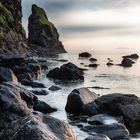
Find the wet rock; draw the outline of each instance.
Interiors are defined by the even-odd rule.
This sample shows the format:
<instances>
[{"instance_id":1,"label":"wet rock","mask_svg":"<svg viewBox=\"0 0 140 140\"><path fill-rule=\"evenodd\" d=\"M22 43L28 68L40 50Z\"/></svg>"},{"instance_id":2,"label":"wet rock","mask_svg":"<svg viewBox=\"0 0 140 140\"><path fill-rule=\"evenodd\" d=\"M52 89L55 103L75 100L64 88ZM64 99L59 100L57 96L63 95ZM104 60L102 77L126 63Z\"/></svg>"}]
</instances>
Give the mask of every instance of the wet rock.
<instances>
[{"instance_id":1,"label":"wet rock","mask_svg":"<svg viewBox=\"0 0 140 140\"><path fill-rule=\"evenodd\" d=\"M68 63L63 65L59 68L56 68L50 71L49 72L47 75L47 77L55 79L58 79L62 81L71 81L80 80L84 80L84 76L81 75L81 73L82 71L78 69L79 68L75 65L71 63Z\"/></svg>"},{"instance_id":2,"label":"wet rock","mask_svg":"<svg viewBox=\"0 0 140 140\"><path fill-rule=\"evenodd\" d=\"M77 114L83 113L84 114L85 112L85 115L88 111L87 110L83 110L83 107L87 104L94 101L94 100L98 98L98 95L93 92L90 91L86 88L79 88L81 89L76 89L71 92L68 97L67 102L65 109L68 113Z\"/></svg>"},{"instance_id":3,"label":"wet rock","mask_svg":"<svg viewBox=\"0 0 140 140\"><path fill-rule=\"evenodd\" d=\"M17 140L59 140L76 140L76 137L73 131L69 126L68 124L59 120L54 118L47 115L42 115L38 116L33 116L25 117L16 121L12 122L7 128L5 128L0 136L0 139L4 140L8 140L12 139Z\"/></svg>"},{"instance_id":4,"label":"wet rock","mask_svg":"<svg viewBox=\"0 0 140 140\"><path fill-rule=\"evenodd\" d=\"M18 81L21 82L24 80L32 81L33 79L33 78L30 73L24 73L26 74L21 74L17 75Z\"/></svg>"},{"instance_id":5,"label":"wet rock","mask_svg":"<svg viewBox=\"0 0 140 140\"><path fill-rule=\"evenodd\" d=\"M91 134L94 132L96 133L103 134L107 136L112 140L118 140L122 139L129 138L129 133L125 126L123 124L115 123L116 124L104 125L92 125L86 126L83 128L81 129Z\"/></svg>"},{"instance_id":6,"label":"wet rock","mask_svg":"<svg viewBox=\"0 0 140 140\"><path fill-rule=\"evenodd\" d=\"M22 85L29 86L35 88L46 88L46 86L42 83L32 81L26 80L22 80L21 83Z\"/></svg>"},{"instance_id":7,"label":"wet rock","mask_svg":"<svg viewBox=\"0 0 140 140\"><path fill-rule=\"evenodd\" d=\"M66 52L61 41L59 41L59 35L56 28L55 28L54 24L49 21L47 16L44 10L36 5L34 5L36 4L32 5L32 13L29 18L29 23L28 27L29 31L29 36L28 40L29 46L33 48L37 51L39 55L44 55L44 56L48 54L65 53L67 53Z\"/></svg>"},{"instance_id":8,"label":"wet rock","mask_svg":"<svg viewBox=\"0 0 140 140\"><path fill-rule=\"evenodd\" d=\"M113 63L109 62L105 65L110 66L115 65Z\"/></svg>"},{"instance_id":9,"label":"wet rock","mask_svg":"<svg viewBox=\"0 0 140 140\"><path fill-rule=\"evenodd\" d=\"M8 68L2 67L0 67L0 83L5 82L12 82L16 84L18 83L17 78L14 74L12 70Z\"/></svg>"},{"instance_id":10,"label":"wet rock","mask_svg":"<svg viewBox=\"0 0 140 140\"><path fill-rule=\"evenodd\" d=\"M135 132L140 132L140 127L139 129L140 123L140 98L136 97L138 96L133 95L129 94L131 95L115 93L114 94L110 94L102 96L96 99L94 102L90 103L86 106L86 110L91 109L90 111L91 115L94 115L101 113L109 114L115 116L123 116L124 120L124 123L127 128L130 132L134 133ZM95 110L93 109L96 109L96 111ZM94 113L96 112L96 114Z\"/></svg>"},{"instance_id":11,"label":"wet rock","mask_svg":"<svg viewBox=\"0 0 140 140\"><path fill-rule=\"evenodd\" d=\"M95 68L98 67L98 64L90 64L87 66Z\"/></svg>"},{"instance_id":12,"label":"wet rock","mask_svg":"<svg viewBox=\"0 0 140 140\"><path fill-rule=\"evenodd\" d=\"M11 68L16 65L19 65L25 62L25 60L23 56L3 56L5 57L1 57L0 60L0 66L7 67Z\"/></svg>"},{"instance_id":13,"label":"wet rock","mask_svg":"<svg viewBox=\"0 0 140 140\"><path fill-rule=\"evenodd\" d=\"M32 92L36 95L48 95L50 93L45 90L33 90L30 92Z\"/></svg>"},{"instance_id":14,"label":"wet rock","mask_svg":"<svg viewBox=\"0 0 140 140\"><path fill-rule=\"evenodd\" d=\"M42 101L38 100L36 100L35 104L34 102L34 107L32 108L36 111L39 111L43 113L49 113L57 111L57 109L52 107L46 103Z\"/></svg>"},{"instance_id":15,"label":"wet rock","mask_svg":"<svg viewBox=\"0 0 140 140\"><path fill-rule=\"evenodd\" d=\"M123 58L121 65L121 66L126 67L131 67L135 62L131 60L128 58Z\"/></svg>"},{"instance_id":16,"label":"wet rock","mask_svg":"<svg viewBox=\"0 0 140 140\"><path fill-rule=\"evenodd\" d=\"M49 89L49 90L54 91L60 90L62 88L55 86L51 86Z\"/></svg>"},{"instance_id":17,"label":"wet rock","mask_svg":"<svg viewBox=\"0 0 140 140\"><path fill-rule=\"evenodd\" d=\"M79 56L80 57L87 58L91 57L91 54L87 52L82 52L84 53L80 53Z\"/></svg>"},{"instance_id":18,"label":"wet rock","mask_svg":"<svg viewBox=\"0 0 140 140\"><path fill-rule=\"evenodd\" d=\"M89 61L94 62L98 61L97 60L96 58L90 58Z\"/></svg>"},{"instance_id":19,"label":"wet rock","mask_svg":"<svg viewBox=\"0 0 140 140\"><path fill-rule=\"evenodd\" d=\"M93 125L97 125L97 124L101 125L106 124L119 123L123 123L123 117L116 117L105 114L97 114L99 115L95 115L87 119L87 122Z\"/></svg>"},{"instance_id":20,"label":"wet rock","mask_svg":"<svg viewBox=\"0 0 140 140\"><path fill-rule=\"evenodd\" d=\"M32 93L21 87L13 84L14 83L2 83L4 84L0 85L0 118L0 130L1 130L7 126L10 123L14 121L23 117L28 116L31 114L31 110L28 108L31 108L33 105L36 98Z\"/></svg>"},{"instance_id":21,"label":"wet rock","mask_svg":"<svg viewBox=\"0 0 140 140\"><path fill-rule=\"evenodd\" d=\"M96 86L92 87L88 87L90 88L97 89L95 90L105 89L109 90L111 88L107 88ZM96 82L96 81L95 80L95 82Z\"/></svg>"},{"instance_id":22,"label":"wet rock","mask_svg":"<svg viewBox=\"0 0 140 140\"><path fill-rule=\"evenodd\" d=\"M137 54L130 54L132 55L128 55L121 57L123 58L127 58L134 59L138 59L139 57L139 55Z\"/></svg>"},{"instance_id":23,"label":"wet rock","mask_svg":"<svg viewBox=\"0 0 140 140\"><path fill-rule=\"evenodd\" d=\"M100 134L91 134L93 135L88 137L84 140L110 140L107 136Z\"/></svg>"}]
</instances>

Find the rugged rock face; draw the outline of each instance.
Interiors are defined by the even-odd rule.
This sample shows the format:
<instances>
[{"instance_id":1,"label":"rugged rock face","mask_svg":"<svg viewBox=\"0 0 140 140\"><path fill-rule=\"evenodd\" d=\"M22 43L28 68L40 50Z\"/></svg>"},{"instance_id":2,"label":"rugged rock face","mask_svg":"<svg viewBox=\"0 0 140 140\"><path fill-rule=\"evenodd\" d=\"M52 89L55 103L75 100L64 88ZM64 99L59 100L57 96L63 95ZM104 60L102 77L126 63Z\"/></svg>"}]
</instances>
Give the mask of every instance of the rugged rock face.
<instances>
[{"instance_id":1,"label":"rugged rock face","mask_svg":"<svg viewBox=\"0 0 140 140\"><path fill-rule=\"evenodd\" d=\"M63 46L61 41L59 41L59 35L56 28L55 27L48 19L46 14L44 10L36 5L32 5L32 13L29 18L29 26L28 24L29 32L29 36L28 40L29 46L37 50L41 55L51 54L60 53L64 53L66 52ZM42 49L41 50L43 51L38 51L38 50Z\"/></svg>"},{"instance_id":2,"label":"rugged rock face","mask_svg":"<svg viewBox=\"0 0 140 140\"><path fill-rule=\"evenodd\" d=\"M0 135L0 139L5 140L12 140L10 139L19 140L76 140L76 137L74 133L67 123L61 121L52 117L46 115L42 115L38 116L33 116L25 117L11 123L7 128L3 130L2 134Z\"/></svg>"},{"instance_id":3,"label":"rugged rock face","mask_svg":"<svg viewBox=\"0 0 140 140\"><path fill-rule=\"evenodd\" d=\"M25 55L29 54L29 51L27 51L26 40L25 36L25 32L23 28L21 23L22 13L21 0L1 0L0 3L0 14L1 12L0 21L0 54L4 55L11 54L25 54Z\"/></svg>"}]
</instances>

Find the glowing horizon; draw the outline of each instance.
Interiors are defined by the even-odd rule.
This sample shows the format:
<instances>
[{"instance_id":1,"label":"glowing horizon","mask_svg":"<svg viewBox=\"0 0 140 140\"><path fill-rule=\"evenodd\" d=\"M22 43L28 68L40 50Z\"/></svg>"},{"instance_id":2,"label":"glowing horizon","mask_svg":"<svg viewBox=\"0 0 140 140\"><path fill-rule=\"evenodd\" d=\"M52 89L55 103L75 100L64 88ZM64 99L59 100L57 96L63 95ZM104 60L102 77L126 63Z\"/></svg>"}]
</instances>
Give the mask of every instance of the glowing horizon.
<instances>
[{"instance_id":1,"label":"glowing horizon","mask_svg":"<svg viewBox=\"0 0 140 140\"><path fill-rule=\"evenodd\" d=\"M32 4L34 3L40 6L45 9L48 17L50 21L54 23L57 28L60 35L60 39L64 45L67 50L92 50L103 51L112 50L119 48L126 48L134 50L138 52L140 44L140 17L139 19L140 11L140 0L120 0L116 1L110 0L86 0L88 1L81 0L73 1L75 0L70 1L66 0L46 0L42 2L41 0L33 0L31 1L23 0L23 24L27 33L28 16L31 14L30 9Z\"/></svg>"}]
</instances>

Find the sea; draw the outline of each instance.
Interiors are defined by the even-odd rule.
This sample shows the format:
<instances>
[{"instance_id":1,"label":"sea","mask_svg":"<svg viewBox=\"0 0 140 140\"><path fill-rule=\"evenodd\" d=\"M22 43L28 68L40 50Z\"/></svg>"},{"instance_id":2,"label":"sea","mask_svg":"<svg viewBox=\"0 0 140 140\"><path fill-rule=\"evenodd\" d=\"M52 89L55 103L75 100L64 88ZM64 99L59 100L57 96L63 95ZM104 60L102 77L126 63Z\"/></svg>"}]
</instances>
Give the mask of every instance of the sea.
<instances>
[{"instance_id":1,"label":"sea","mask_svg":"<svg viewBox=\"0 0 140 140\"><path fill-rule=\"evenodd\" d=\"M120 64L122 60L122 56L131 54L131 52L123 53L117 54L119 53L100 53L95 51L90 51L88 52L92 54L92 57L97 59L99 61L95 62L100 65L96 68L90 68L86 66L91 63L88 59L79 59L79 53L83 52L81 51L72 51L72 50L67 53L58 55L56 56L43 58L43 59L47 60L48 71L46 73L43 73L42 73L37 81L41 82L45 84L47 88L45 89L50 93L46 96L39 96L39 99L46 102L52 106L57 107L58 111L50 114L52 116L68 123L69 123L75 132L78 140L84 140L87 136L88 138L88 134L80 130L76 125L72 124L70 119L69 119L68 115L65 111L65 107L67 100L68 95L70 94L72 90L83 87L89 87L89 90L101 95L104 95L112 93L133 94L134 94L140 97L140 59L135 60L134 59L135 63L132 67L128 68L124 68L116 64ZM46 78L46 74L50 70L56 67L59 67L68 62L63 62L57 61L55 60L59 60L64 59L73 63L81 68L87 69L87 71L84 71L84 75L85 79L83 82L78 81L73 83L61 83L61 82ZM63 89L54 92L47 89L53 85L55 85L62 88ZM111 66L107 66L106 64L108 61L108 57L112 60L115 65ZM102 87L102 89L94 89L90 87ZM140 140L140 138L131 138L131 140Z\"/></svg>"}]
</instances>

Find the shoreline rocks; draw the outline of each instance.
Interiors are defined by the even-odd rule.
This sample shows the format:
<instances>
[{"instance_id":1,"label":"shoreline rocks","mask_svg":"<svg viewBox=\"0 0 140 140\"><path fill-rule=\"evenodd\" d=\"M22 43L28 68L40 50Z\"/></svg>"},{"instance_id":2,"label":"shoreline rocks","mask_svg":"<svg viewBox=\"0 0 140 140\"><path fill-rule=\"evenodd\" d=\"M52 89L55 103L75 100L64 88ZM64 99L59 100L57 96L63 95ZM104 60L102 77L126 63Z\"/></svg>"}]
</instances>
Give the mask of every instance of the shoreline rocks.
<instances>
[{"instance_id":1,"label":"shoreline rocks","mask_svg":"<svg viewBox=\"0 0 140 140\"><path fill-rule=\"evenodd\" d=\"M48 78L53 78L54 80L57 79L63 81L71 81L80 80L84 80L84 76L82 75L81 74L82 71L78 69L78 67L72 63L68 63L63 65L59 68L58 67L52 70L51 69L47 75Z\"/></svg>"},{"instance_id":2,"label":"shoreline rocks","mask_svg":"<svg viewBox=\"0 0 140 140\"><path fill-rule=\"evenodd\" d=\"M72 91L69 95L67 99L67 103L65 109L68 113L75 114L79 114L83 113L84 109L83 111L83 107L87 104L92 102L98 98L98 95L93 92L92 93L89 89L85 88L79 88L81 89L76 89Z\"/></svg>"},{"instance_id":3,"label":"shoreline rocks","mask_svg":"<svg viewBox=\"0 0 140 140\"><path fill-rule=\"evenodd\" d=\"M80 53L79 56L79 57L84 58L88 58L92 56L91 54L87 52L82 52L84 53Z\"/></svg>"}]
</instances>

